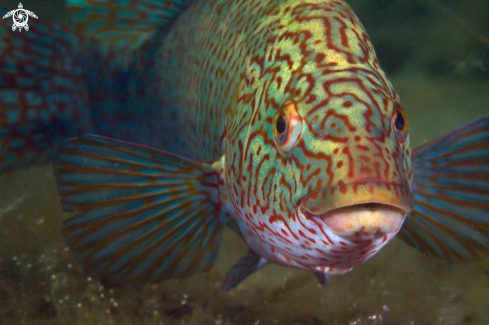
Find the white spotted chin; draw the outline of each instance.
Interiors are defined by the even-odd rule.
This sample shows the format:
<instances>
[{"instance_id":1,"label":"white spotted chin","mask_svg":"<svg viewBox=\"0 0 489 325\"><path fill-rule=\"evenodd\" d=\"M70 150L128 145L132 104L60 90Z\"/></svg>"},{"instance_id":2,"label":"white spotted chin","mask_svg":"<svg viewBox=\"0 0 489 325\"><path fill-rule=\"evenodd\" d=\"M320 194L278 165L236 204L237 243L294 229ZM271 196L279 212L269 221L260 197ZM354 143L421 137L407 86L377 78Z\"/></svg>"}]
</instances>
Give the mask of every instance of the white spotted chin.
<instances>
[{"instance_id":1,"label":"white spotted chin","mask_svg":"<svg viewBox=\"0 0 489 325\"><path fill-rule=\"evenodd\" d=\"M343 207L329 211L319 216L328 227L337 235L343 237L372 238L378 238L398 231L403 222L405 213L401 210L393 206L375 203L369 203Z\"/></svg>"}]
</instances>

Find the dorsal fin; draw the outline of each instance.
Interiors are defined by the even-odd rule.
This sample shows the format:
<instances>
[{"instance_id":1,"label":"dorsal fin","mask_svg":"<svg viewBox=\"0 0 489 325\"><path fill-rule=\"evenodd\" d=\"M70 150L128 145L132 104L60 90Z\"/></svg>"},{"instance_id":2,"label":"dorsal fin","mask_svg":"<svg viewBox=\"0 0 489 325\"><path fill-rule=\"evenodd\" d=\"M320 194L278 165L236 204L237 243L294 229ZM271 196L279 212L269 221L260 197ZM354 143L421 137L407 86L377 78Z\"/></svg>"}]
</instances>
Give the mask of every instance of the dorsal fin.
<instances>
[{"instance_id":1,"label":"dorsal fin","mask_svg":"<svg viewBox=\"0 0 489 325\"><path fill-rule=\"evenodd\" d=\"M86 36L99 42L104 50L117 53L123 63L127 61L132 53L161 28L167 26L193 2L192 0L78 0L67 0L67 9L71 16L72 23L76 26L77 30L81 32Z\"/></svg>"}]
</instances>

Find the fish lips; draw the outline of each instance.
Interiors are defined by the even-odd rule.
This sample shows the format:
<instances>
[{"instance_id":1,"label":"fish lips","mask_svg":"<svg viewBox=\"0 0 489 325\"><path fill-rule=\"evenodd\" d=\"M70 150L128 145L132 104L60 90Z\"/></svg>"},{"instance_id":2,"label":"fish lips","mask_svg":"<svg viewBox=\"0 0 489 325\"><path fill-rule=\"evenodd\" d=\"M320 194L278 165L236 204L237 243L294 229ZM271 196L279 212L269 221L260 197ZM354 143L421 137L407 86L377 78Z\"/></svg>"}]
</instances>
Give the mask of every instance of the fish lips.
<instances>
[{"instance_id":1,"label":"fish lips","mask_svg":"<svg viewBox=\"0 0 489 325\"><path fill-rule=\"evenodd\" d=\"M398 232L406 215L413 210L413 197L411 191L402 185L370 182L361 184L352 184L319 190L306 195L301 201L300 208L303 215L319 219L337 235L346 238L351 237L374 238Z\"/></svg>"}]
</instances>

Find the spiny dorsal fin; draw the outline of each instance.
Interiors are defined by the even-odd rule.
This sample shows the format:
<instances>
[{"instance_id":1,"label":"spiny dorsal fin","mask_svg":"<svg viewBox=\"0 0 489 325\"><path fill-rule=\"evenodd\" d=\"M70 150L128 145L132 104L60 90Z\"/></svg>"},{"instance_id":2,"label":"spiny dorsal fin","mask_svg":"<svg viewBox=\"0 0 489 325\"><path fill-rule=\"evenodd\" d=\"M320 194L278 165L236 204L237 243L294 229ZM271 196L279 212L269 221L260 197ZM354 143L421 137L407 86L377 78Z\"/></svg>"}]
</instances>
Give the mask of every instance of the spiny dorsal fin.
<instances>
[{"instance_id":1,"label":"spiny dorsal fin","mask_svg":"<svg viewBox=\"0 0 489 325\"><path fill-rule=\"evenodd\" d=\"M193 2L193 0L127 0L123 1L117 0L67 0L67 8L71 16L72 21L78 30L87 36L98 41L105 50L117 53L118 58L123 64L127 62L132 52L138 48L161 28L167 26Z\"/></svg>"}]
</instances>

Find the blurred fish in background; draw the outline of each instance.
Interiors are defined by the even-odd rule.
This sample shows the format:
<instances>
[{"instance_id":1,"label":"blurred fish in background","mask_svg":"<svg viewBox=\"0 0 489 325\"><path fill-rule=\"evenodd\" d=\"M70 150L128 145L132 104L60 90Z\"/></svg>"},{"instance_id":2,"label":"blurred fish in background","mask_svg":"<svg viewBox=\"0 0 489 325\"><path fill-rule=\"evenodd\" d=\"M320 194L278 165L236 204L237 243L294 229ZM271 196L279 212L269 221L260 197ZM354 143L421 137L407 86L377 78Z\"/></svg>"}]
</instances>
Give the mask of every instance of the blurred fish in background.
<instances>
[{"instance_id":1,"label":"blurred fish in background","mask_svg":"<svg viewBox=\"0 0 489 325\"><path fill-rule=\"evenodd\" d=\"M472 56L464 60L456 62L453 67L455 73L459 74L465 77L467 77L480 72L487 72L484 60L481 58L476 56Z\"/></svg>"}]
</instances>

